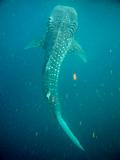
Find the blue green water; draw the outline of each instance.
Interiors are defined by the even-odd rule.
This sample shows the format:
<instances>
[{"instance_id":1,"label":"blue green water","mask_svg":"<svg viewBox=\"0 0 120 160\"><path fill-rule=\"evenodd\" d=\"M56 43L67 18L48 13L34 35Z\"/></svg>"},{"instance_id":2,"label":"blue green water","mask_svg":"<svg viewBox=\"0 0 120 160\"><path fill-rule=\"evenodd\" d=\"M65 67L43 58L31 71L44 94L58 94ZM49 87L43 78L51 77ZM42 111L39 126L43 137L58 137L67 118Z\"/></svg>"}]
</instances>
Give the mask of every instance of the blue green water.
<instances>
[{"instance_id":1,"label":"blue green water","mask_svg":"<svg viewBox=\"0 0 120 160\"><path fill-rule=\"evenodd\" d=\"M33 160L44 160L48 159L53 160L61 159L66 160L120 160L120 61L119 63L120 56L120 1L110 0L100 0L66 0L62 1L48 0L43 1L37 0L20 0L1 0L0 3L0 160L22 160L26 159ZM85 65L76 55L68 55L63 63L61 70L59 82L59 92L63 116L72 130L78 138L85 149L85 152L78 149L69 139L63 131L58 125L47 104L43 95L42 80L43 77L42 68L44 64L45 52L40 48L24 50L25 46L34 39L38 39L44 36L46 29L46 24L53 7L58 4L70 6L75 8L78 14L79 26L75 36L77 40L83 48L86 54L88 62ZM73 81L73 75L75 71L77 75L77 80Z\"/></svg>"}]
</instances>

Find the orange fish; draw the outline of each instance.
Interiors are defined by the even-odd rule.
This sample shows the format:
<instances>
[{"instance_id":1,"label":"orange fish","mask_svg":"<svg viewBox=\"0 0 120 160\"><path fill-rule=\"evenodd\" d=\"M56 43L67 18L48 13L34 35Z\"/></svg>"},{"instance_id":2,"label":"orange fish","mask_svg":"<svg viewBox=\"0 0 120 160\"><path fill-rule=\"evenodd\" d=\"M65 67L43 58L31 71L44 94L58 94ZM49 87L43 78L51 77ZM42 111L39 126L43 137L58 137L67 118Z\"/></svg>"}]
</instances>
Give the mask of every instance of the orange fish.
<instances>
[{"instance_id":1,"label":"orange fish","mask_svg":"<svg viewBox=\"0 0 120 160\"><path fill-rule=\"evenodd\" d=\"M77 80L77 76L75 72L73 75L73 80Z\"/></svg>"}]
</instances>

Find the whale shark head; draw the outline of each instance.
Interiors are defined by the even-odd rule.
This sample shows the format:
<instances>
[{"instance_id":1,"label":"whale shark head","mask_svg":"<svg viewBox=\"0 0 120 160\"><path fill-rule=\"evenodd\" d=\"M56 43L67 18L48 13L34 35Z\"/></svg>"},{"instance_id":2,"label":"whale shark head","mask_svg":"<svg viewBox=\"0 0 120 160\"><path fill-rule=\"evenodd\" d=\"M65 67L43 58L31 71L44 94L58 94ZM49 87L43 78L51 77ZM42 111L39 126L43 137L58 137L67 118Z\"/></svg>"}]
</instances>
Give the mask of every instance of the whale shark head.
<instances>
[{"instance_id":1,"label":"whale shark head","mask_svg":"<svg viewBox=\"0 0 120 160\"><path fill-rule=\"evenodd\" d=\"M73 36L77 28L78 24L77 17L77 13L74 8L66 6L58 5L53 9L53 10L50 17L49 16L48 24L51 31L51 32L55 32L53 33L60 31L58 32L64 33L69 37Z\"/></svg>"}]
</instances>

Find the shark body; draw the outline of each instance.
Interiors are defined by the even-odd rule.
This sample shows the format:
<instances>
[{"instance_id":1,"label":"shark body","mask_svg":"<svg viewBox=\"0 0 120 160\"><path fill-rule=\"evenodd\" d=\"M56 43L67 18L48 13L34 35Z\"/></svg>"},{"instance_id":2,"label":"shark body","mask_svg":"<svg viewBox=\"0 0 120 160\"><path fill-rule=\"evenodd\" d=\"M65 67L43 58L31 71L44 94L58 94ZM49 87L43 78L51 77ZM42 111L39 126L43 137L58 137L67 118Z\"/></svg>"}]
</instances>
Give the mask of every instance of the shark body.
<instances>
[{"instance_id":1,"label":"shark body","mask_svg":"<svg viewBox=\"0 0 120 160\"><path fill-rule=\"evenodd\" d=\"M42 47L46 50L47 54L46 58L46 62L44 70L44 87L45 95L48 101L52 111L56 118L59 124L71 140L76 146L84 151L84 149L77 138L72 132L63 118L61 112L61 107L58 94L58 83L61 66L63 61L67 54L71 53L73 51L78 54L83 61L86 62L86 58L85 57L84 52L81 47L74 39L74 34L76 31L78 25L77 14L74 8L71 7L58 5L53 10L50 17L49 17L47 30ZM37 43L37 46L39 46L40 46L40 43ZM33 44L34 48L36 45Z\"/></svg>"}]
</instances>

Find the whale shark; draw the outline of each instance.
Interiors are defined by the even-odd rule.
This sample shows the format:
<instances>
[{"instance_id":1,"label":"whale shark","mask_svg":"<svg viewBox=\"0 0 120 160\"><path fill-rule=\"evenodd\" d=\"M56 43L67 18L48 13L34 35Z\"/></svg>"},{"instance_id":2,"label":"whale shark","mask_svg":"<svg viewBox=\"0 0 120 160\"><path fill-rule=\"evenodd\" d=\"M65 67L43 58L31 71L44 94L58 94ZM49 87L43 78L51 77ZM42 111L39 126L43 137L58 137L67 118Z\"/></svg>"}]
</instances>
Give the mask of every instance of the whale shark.
<instances>
[{"instance_id":1,"label":"whale shark","mask_svg":"<svg viewBox=\"0 0 120 160\"><path fill-rule=\"evenodd\" d=\"M62 63L65 58L68 54L74 53L78 55L82 60L82 61L86 63L87 61L84 50L82 48L79 43L75 40L74 36L76 31L78 27L78 17L77 13L75 9L68 6L58 5L53 8L53 9L51 14L49 18L48 17L47 29L46 33L43 39L43 40L34 41L24 48L26 49L36 47L42 47L46 52L45 56L46 56L45 64L43 69L44 75L44 93L50 107L58 123L67 135L75 145L79 148L84 151L85 150L78 139L73 133L71 129L68 126L65 120L63 119L61 111L61 104L59 98L58 88L58 84L60 73Z\"/></svg>"}]
</instances>

